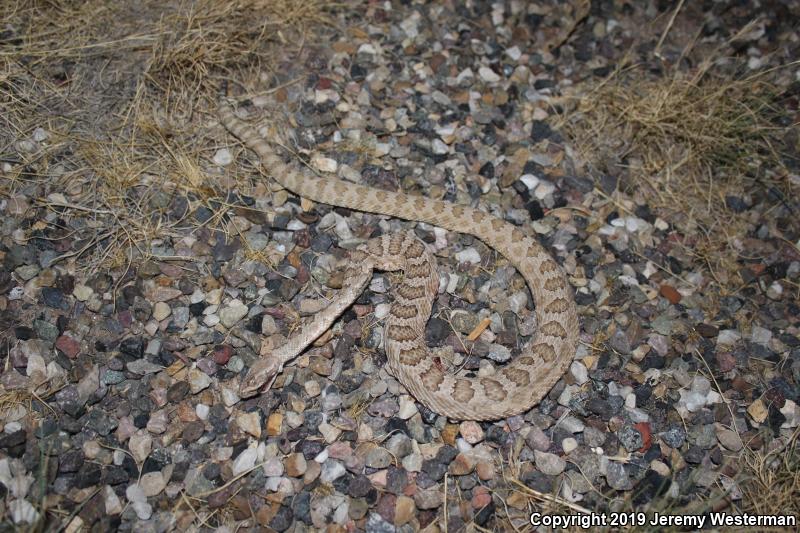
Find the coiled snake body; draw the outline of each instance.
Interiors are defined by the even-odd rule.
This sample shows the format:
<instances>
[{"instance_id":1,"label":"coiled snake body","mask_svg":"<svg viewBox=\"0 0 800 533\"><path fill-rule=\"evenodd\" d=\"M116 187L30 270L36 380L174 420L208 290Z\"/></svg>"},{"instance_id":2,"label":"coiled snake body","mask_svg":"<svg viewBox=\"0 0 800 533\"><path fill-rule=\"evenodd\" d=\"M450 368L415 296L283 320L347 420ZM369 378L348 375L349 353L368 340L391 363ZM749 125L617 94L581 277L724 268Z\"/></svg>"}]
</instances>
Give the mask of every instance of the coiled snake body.
<instances>
[{"instance_id":1,"label":"coiled snake body","mask_svg":"<svg viewBox=\"0 0 800 533\"><path fill-rule=\"evenodd\" d=\"M358 296L370 280L373 268L404 271L403 281L394 289L395 299L385 323L384 338L389 370L417 400L439 414L458 420L494 420L527 411L544 397L569 366L575 353L579 330L576 306L564 274L556 262L537 241L503 220L471 207L376 189L331 178L320 178L294 164L286 164L269 144L251 126L237 118L229 105L221 101L218 116L223 126L256 153L267 170L282 186L298 195L321 203L427 223L453 231L474 235L506 257L524 277L533 297L538 328L532 339L513 360L490 376L466 377L448 374L437 364L424 341L424 331L439 284L435 259L424 243L410 233L387 235L372 239L351 253L343 287L336 300L319 313L282 347L263 355L251 366L240 387L243 397L256 394L272 381L285 364L321 335Z\"/></svg>"}]
</instances>

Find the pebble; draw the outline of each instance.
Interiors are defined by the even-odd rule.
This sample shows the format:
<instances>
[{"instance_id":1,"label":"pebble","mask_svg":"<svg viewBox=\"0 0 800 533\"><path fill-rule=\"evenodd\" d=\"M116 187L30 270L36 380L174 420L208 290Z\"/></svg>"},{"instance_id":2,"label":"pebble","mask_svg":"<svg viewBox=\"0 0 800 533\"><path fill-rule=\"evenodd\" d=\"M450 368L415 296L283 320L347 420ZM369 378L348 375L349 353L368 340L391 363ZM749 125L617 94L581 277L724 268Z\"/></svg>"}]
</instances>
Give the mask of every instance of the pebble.
<instances>
[{"instance_id":1,"label":"pebble","mask_svg":"<svg viewBox=\"0 0 800 533\"><path fill-rule=\"evenodd\" d=\"M402 465L404 469L410 472L418 472L422 470L423 462L423 458L421 454L417 453L411 453L402 459Z\"/></svg>"},{"instance_id":2,"label":"pebble","mask_svg":"<svg viewBox=\"0 0 800 533\"><path fill-rule=\"evenodd\" d=\"M322 464L322 469L320 475L320 480L324 483L331 483L346 474L346 470L345 468L340 461L329 459Z\"/></svg>"},{"instance_id":3,"label":"pebble","mask_svg":"<svg viewBox=\"0 0 800 533\"><path fill-rule=\"evenodd\" d=\"M233 462L232 469L234 476L247 472L253 469L255 466L258 455L257 448L247 448L239 454Z\"/></svg>"},{"instance_id":4,"label":"pebble","mask_svg":"<svg viewBox=\"0 0 800 533\"><path fill-rule=\"evenodd\" d=\"M717 342L718 346L732 346L736 344L741 338L741 334L735 330L726 329L720 331L717 338Z\"/></svg>"},{"instance_id":5,"label":"pebble","mask_svg":"<svg viewBox=\"0 0 800 533\"><path fill-rule=\"evenodd\" d=\"M146 429L151 433L158 434L164 433L169 428L169 416L166 410L159 410L152 413L147 423Z\"/></svg>"},{"instance_id":6,"label":"pebble","mask_svg":"<svg viewBox=\"0 0 800 533\"><path fill-rule=\"evenodd\" d=\"M229 329L233 327L248 314L249 309L240 300L233 300L230 304L219 311L219 320L222 325Z\"/></svg>"},{"instance_id":7,"label":"pebble","mask_svg":"<svg viewBox=\"0 0 800 533\"><path fill-rule=\"evenodd\" d=\"M73 295L78 301L82 302L86 302L94 293L93 289L85 285L77 284L73 290Z\"/></svg>"},{"instance_id":8,"label":"pebble","mask_svg":"<svg viewBox=\"0 0 800 533\"><path fill-rule=\"evenodd\" d=\"M497 83L502 78L498 75L491 69L485 66L481 66L478 71L479 75L484 82L491 83Z\"/></svg>"},{"instance_id":9,"label":"pebble","mask_svg":"<svg viewBox=\"0 0 800 533\"><path fill-rule=\"evenodd\" d=\"M62 352L67 357L71 359L75 359L79 353L81 348L81 343L70 336L65 334L58 337L55 342L55 348ZM26 373L30 376L30 372Z\"/></svg>"},{"instance_id":10,"label":"pebble","mask_svg":"<svg viewBox=\"0 0 800 533\"><path fill-rule=\"evenodd\" d=\"M137 375L145 375L157 373L164 369L162 366L144 359L138 359L125 364L125 368L130 372Z\"/></svg>"},{"instance_id":11,"label":"pebble","mask_svg":"<svg viewBox=\"0 0 800 533\"><path fill-rule=\"evenodd\" d=\"M543 473L550 476L555 476L561 474L566 466L565 460L558 456L553 454L537 450L534 450L535 463L537 468Z\"/></svg>"},{"instance_id":12,"label":"pebble","mask_svg":"<svg viewBox=\"0 0 800 533\"><path fill-rule=\"evenodd\" d=\"M558 425L561 428L569 432L574 434L583 432L586 427L584 423L576 417L572 416L564 416L560 421Z\"/></svg>"},{"instance_id":13,"label":"pebble","mask_svg":"<svg viewBox=\"0 0 800 533\"><path fill-rule=\"evenodd\" d=\"M9 502L9 508L12 520L16 524L32 524L39 520L39 513L34 506L24 499L17 499Z\"/></svg>"},{"instance_id":14,"label":"pebble","mask_svg":"<svg viewBox=\"0 0 800 533\"><path fill-rule=\"evenodd\" d=\"M144 520L149 520L152 515L152 509L151 505L147 503L145 494L142 489L137 483L129 486L126 490L126 496L139 519Z\"/></svg>"},{"instance_id":15,"label":"pebble","mask_svg":"<svg viewBox=\"0 0 800 533\"><path fill-rule=\"evenodd\" d=\"M267 424L267 436L276 436L281 434L281 429L283 421L283 415L280 413L273 413L268 417Z\"/></svg>"},{"instance_id":16,"label":"pebble","mask_svg":"<svg viewBox=\"0 0 800 533\"><path fill-rule=\"evenodd\" d=\"M107 514L112 515L116 515L121 513L123 509L123 506L121 501L112 488L107 484L103 492L104 500L104 509Z\"/></svg>"},{"instance_id":17,"label":"pebble","mask_svg":"<svg viewBox=\"0 0 800 533\"><path fill-rule=\"evenodd\" d=\"M159 322L167 318L171 313L171 309L169 305L164 302L157 302L153 308L153 318Z\"/></svg>"},{"instance_id":18,"label":"pebble","mask_svg":"<svg viewBox=\"0 0 800 533\"><path fill-rule=\"evenodd\" d=\"M392 463L392 455L385 448L377 447L370 450L367 454L365 460L365 465L368 467L378 469L385 468Z\"/></svg>"},{"instance_id":19,"label":"pebble","mask_svg":"<svg viewBox=\"0 0 800 533\"><path fill-rule=\"evenodd\" d=\"M582 362L578 361L572 361L570 368L570 372L575 379L575 381L578 385L582 385L588 381L588 371L586 367Z\"/></svg>"},{"instance_id":20,"label":"pebble","mask_svg":"<svg viewBox=\"0 0 800 533\"><path fill-rule=\"evenodd\" d=\"M676 304L680 302L683 296L673 287L666 284L662 284L659 290L659 294L668 300L671 304Z\"/></svg>"},{"instance_id":21,"label":"pebble","mask_svg":"<svg viewBox=\"0 0 800 533\"><path fill-rule=\"evenodd\" d=\"M780 301L783 296L784 290L783 286L780 281L775 280L767 289L766 296L770 299L776 301Z\"/></svg>"},{"instance_id":22,"label":"pebble","mask_svg":"<svg viewBox=\"0 0 800 533\"><path fill-rule=\"evenodd\" d=\"M416 505L413 499L402 495L397 497L394 513L394 524L397 526L402 526L408 523L416 514Z\"/></svg>"},{"instance_id":23,"label":"pebble","mask_svg":"<svg viewBox=\"0 0 800 533\"><path fill-rule=\"evenodd\" d=\"M460 263L477 264L481 264L481 258L479 252L473 247L469 247L460 251L455 254L456 260Z\"/></svg>"},{"instance_id":24,"label":"pebble","mask_svg":"<svg viewBox=\"0 0 800 533\"><path fill-rule=\"evenodd\" d=\"M765 328L753 324L751 331L751 341L756 344L759 344L763 346L766 346L772 338L772 332Z\"/></svg>"},{"instance_id":25,"label":"pebble","mask_svg":"<svg viewBox=\"0 0 800 533\"><path fill-rule=\"evenodd\" d=\"M488 481L493 479L495 474L495 470L494 465L488 462L482 461L478 461L475 467L475 471L479 478L484 481Z\"/></svg>"},{"instance_id":26,"label":"pebble","mask_svg":"<svg viewBox=\"0 0 800 533\"><path fill-rule=\"evenodd\" d=\"M226 148L222 148L217 150L213 157L213 161L215 165L221 166L225 166L230 165L233 161L233 157L230 151Z\"/></svg>"},{"instance_id":27,"label":"pebble","mask_svg":"<svg viewBox=\"0 0 800 533\"><path fill-rule=\"evenodd\" d=\"M150 454L152 447L152 438L146 433L140 431L130 436L128 447L135 461L140 464L144 462Z\"/></svg>"},{"instance_id":28,"label":"pebble","mask_svg":"<svg viewBox=\"0 0 800 533\"><path fill-rule=\"evenodd\" d=\"M236 418L237 424L243 431L257 439L261 438L261 418L259 412L255 411L245 413L239 413Z\"/></svg>"},{"instance_id":29,"label":"pebble","mask_svg":"<svg viewBox=\"0 0 800 533\"><path fill-rule=\"evenodd\" d=\"M786 399L783 407L779 409L780 413L784 416L785 421L780 427L790 429L800 426L800 406L792 400Z\"/></svg>"},{"instance_id":30,"label":"pebble","mask_svg":"<svg viewBox=\"0 0 800 533\"><path fill-rule=\"evenodd\" d=\"M399 400L399 409L397 415L400 419L407 420L414 416L418 411L416 403L412 397L406 395L402 395Z\"/></svg>"},{"instance_id":31,"label":"pebble","mask_svg":"<svg viewBox=\"0 0 800 533\"><path fill-rule=\"evenodd\" d=\"M451 475L460 476L466 475L472 472L475 467L476 461L472 454L462 452L457 455L452 462L449 462L448 471Z\"/></svg>"},{"instance_id":32,"label":"pebble","mask_svg":"<svg viewBox=\"0 0 800 533\"><path fill-rule=\"evenodd\" d=\"M550 440L541 429L536 426L532 426L525 438L527 445L533 450L543 452L549 449L551 442Z\"/></svg>"},{"instance_id":33,"label":"pebble","mask_svg":"<svg viewBox=\"0 0 800 533\"><path fill-rule=\"evenodd\" d=\"M613 461L609 461L606 471L606 480L611 488L617 490L628 490L631 484L629 477L623 465Z\"/></svg>"},{"instance_id":34,"label":"pebble","mask_svg":"<svg viewBox=\"0 0 800 533\"><path fill-rule=\"evenodd\" d=\"M166 486L166 480L161 472L155 471L157 472L150 472L142 475L139 481L139 485L145 497L152 497L161 493Z\"/></svg>"},{"instance_id":35,"label":"pebble","mask_svg":"<svg viewBox=\"0 0 800 533\"><path fill-rule=\"evenodd\" d=\"M660 434L661 439L665 442L664 443L673 448L680 448L685 441L686 437L686 431L681 427L674 427Z\"/></svg>"},{"instance_id":36,"label":"pebble","mask_svg":"<svg viewBox=\"0 0 800 533\"><path fill-rule=\"evenodd\" d=\"M506 347L502 345L496 344L491 344L487 356L490 359L498 363L504 363L510 360L512 355L510 350Z\"/></svg>"},{"instance_id":37,"label":"pebble","mask_svg":"<svg viewBox=\"0 0 800 533\"><path fill-rule=\"evenodd\" d=\"M300 453L292 453L286 459L285 464L286 474L291 477L299 477L305 474L307 470L307 462L304 456Z\"/></svg>"},{"instance_id":38,"label":"pebble","mask_svg":"<svg viewBox=\"0 0 800 533\"><path fill-rule=\"evenodd\" d=\"M742 449L743 445L742 441L739 435L734 431L720 427L718 427L716 433L717 438L722 446L731 451L736 452Z\"/></svg>"},{"instance_id":39,"label":"pebble","mask_svg":"<svg viewBox=\"0 0 800 533\"><path fill-rule=\"evenodd\" d=\"M195 367L189 370L188 375L188 381L190 390L192 394L197 394L210 386L211 382L211 378L203 371Z\"/></svg>"},{"instance_id":40,"label":"pebble","mask_svg":"<svg viewBox=\"0 0 800 533\"><path fill-rule=\"evenodd\" d=\"M421 510L434 509L438 508L443 502L443 496L441 490L437 488L417 490L413 497L417 508Z\"/></svg>"},{"instance_id":41,"label":"pebble","mask_svg":"<svg viewBox=\"0 0 800 533\"><path fill-rule=\"evenodd\" d=\"M562 440L562 448L565 454L569 454L578 448L578 444L577 440L571 437L569 437Z\"/></svg>"},{"instance_id":42,"label":"pebble","mask_svg":"<svg viewBox=\"0 0 800 533\"><path fill-rule=\"evenodd\" d=\"M318 155L314 155L311 161L313 166L318 170L322 172L329 173L336 173L338 166L336 160Z\"/></svg>"},{"instance_id":43,"label":"pebble","mask_svg":"<svg viewBox=\"0 0 800 533\"><path fill-rule=\"evenodd\" d=\"M481 442L484 438L484 433L479 423L472 421L464 421L459 426L459 431L466 442L473 445Z\"/></svg>"}]
</instances>

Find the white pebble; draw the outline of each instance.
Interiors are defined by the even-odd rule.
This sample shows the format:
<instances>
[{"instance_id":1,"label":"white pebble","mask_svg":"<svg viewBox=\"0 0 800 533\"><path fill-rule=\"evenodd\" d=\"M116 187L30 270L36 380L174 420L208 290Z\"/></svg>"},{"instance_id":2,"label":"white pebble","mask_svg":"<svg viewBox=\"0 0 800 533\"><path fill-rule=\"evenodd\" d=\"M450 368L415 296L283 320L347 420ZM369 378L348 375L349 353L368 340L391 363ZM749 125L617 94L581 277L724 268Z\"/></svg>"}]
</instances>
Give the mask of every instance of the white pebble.
<instances>
[{"instance_id":1,"label":"white pebble","mask_svg":"<svg viewBox=\"0 0 800 533\"><path fill-rule=\"evenodd\" d=\"M446 285L444 287L445 291L450 294L455 294L460 278L457 274L453 273L443 273ZM443 285L440 277L440 288L439 292L442 292Z\"/></svg>"},{"instance_id":2,"label":"white pebble","mask_svg":"<svg viewBox=\"0 0 800 533\"><path fill-rule=\"evenodd\" d=\"M765 328L753 324L751 332L751 341L756 344L767 345L772 337L772 332Z\"/></svg>"},{"instance_id":3,"label":"white pebble","mask_svg":"<svg viewBox=\"0 0 800 533\"><path fill-rule=\"evenodd\" d=\"M438 139L434 139L432 143L432 149L435 154L443 155L449 153L449 147L442 140Z\"/></svg>"},{"instance_id":4,"label":"white pebble","mask_svg":"<svg viewBox=\"0 0 800 533\"><path fill-rule=\"evenodd\" d=\"M774 281L767 290L766 293L767 297L773 300L780 300L782 296L783 292L783 288L782 284L778 281Z\"/></svg>"},{"instance_id":5,"label":"white pebble","mask_svg":"<svg viewBox=\"0 0 800 533\"><path fill-rule=\"evenodd\" d=\"M501 80L499 75L495 73L492 69L487 67L483 66L479 68L479 75L485 82L490 83L495 83Z\"/></svg>"},{"instance_id":6,"label":"white pebble","mask_svg":"<svg viewBox=\"0 0 800 533\"><path fill-rule=\"evenodd\" d=\"M152 506L146 502L133 502L132 506L137 515L138 518L142 520L149 520L152 515Z\"/></svg>"},{"instance_id":7,"label":"white pebble","mask_svg":"<svg viewBox=\"0 0 800 533\"><path fill-rule=\"evenodd\" d=\"M509 309L515 313L515 314L519 314L525 307L528 301L527 293L523 291L518 291L510 296L508 300Z\"/></svg>"},{"instance_id":8,"label":"white pebble","mask_svg":"<svg viewBox=\"0 0 800 533\"><path fill-rule=\"evenodd\" d=\"M515 61L519 60L522 54L518 46L513 46L505 51L506 55L512 60Z\"/></svg>"},{"instance_id":9,"label":"white pebble","mask_svg":"<svg viewBox=\"0 0 800 533\"><path fill-rule=\"evenodd\" d=\"M626 396L625 397L625 407L629 409L633 409L636 408L636 398L635 394L631 393Z\"/></svg>"},{"instance_id":10,"label":"white pebble","mask_svg":"<svg viewBox=\"0 0 800 533\"><path fill-rule=\"evenodd\" d=\"M311 161L313 166L317 169L322 172L331 173L335 173L338 167L338 163L333 159L319 155L315 155Z\"/></svg>"},{"instance_id":11,"label":"white pebble","mask_svg":"<svg viewBox=\"0 0 800 533\"><path fill-rule=\"evenodd\" d=\"M582 385L588 381L588 371L585 365L579 361L573 361L570 367L570 371L574 378L577 384Z\"/></svg>"},{"instance_id":12,"label":"white pebble","mask_svg":"<svg viewBox=\"0 0 800 533\"><path fill-rule=\"evenodd\" d=\"M461 263L465 263L480 264L481 260L480 254L478 252L474 247L470 247L456 253L455 255L457 260Z\"/></svg>"},{"instance_id":13,"label":"white pebble","mask_svg":"<svg viewBox=\"0 0 800 533\"><path fill-rule=\"evenodd\" d=\"M545 181L541 181L535 190L534 193L537 199L542 200L547 197L553 194L555 190L555 186L551 182Z\"/></svg>"},{"instance_id":14,"label":"white pebble","mask_svg":"<svg viewBox=\"0 0 800 533\"><path fill-rule=\"evenodd\" d=\"M718 345L724 345L728 346L736 344L741 338L741 334L737 331L728 329L729 330L722 330L718 333L717 342Z\"/></svg>"},{"instance_id":15,"label":"white pebble","mask_svg":"<svg viewBox=\"0 0 800 533\"><path fill-rule=\"evenodd\" d=\"M391 308L391 304L382 303L384 304L378 304L375 308L374 314L376 319L380 320L386 317L389 313Z\"/></svg>"},{"instance_id":16,"label":"white pebble","mask_svg":"<svg viewBox=\"0 0 800 533\"><path fill-rule=\"evenodd\" d=\"M578 445L577 440L571 437L567 437L562 442L562 448L565 453L568 454L577 449Z\"/></svg>"},{"instance_id":17,"label":"white pebble","mask_svg":"<svg viewBox=\"0 0 800 533\"><path fill-rule=\"evenodd\" d=\"M382 294L388 292L388 287L386 279L382 277L377 277L370 282L369 289L373 292Z\"/></svg>"},{"instance_id":18,"label":"white pebble","mask_svg":"<svg viewBox=\"0 0 800 533\"><path fill-rule=\"evenodd\" d=\"M217 151L213 157L213 161L216 165L221 166L226 166L230 164L233 160L233 156L229 150L225 148L222 148Z\"/></svg>"},{"instance_id":19,"label":"white pebble","mask_svg":"<svg viewBox=\"0 0 800 533\"><path fill-rule=\"evenodd\" d=\"M208 315L203 318L203 324L208 327L213 327L218 324L219 324L220 320L218 316L216 315Z\"/></svg>"},{"instance_id":20,"label":"white pebble","mask_svg":"<svg viewBox=\"0 0 800 533\"><path fill-rule=\"evenodd\" d=\"M407 420L414 416L418 411L415 401L410 397L406 395L400 396L398 417L403 420Z\"/></svg>"},{"instance_id":21,"label":"white pebble","mask_svg":"<svg viewBox=\"0 0 800 533\"><path fill-rule=\"evenodd\" d=\"M457 75L456 79L456 83L459 84L466 80L471 80L474 76L474 74L472 70L468 67L465 69Z\"/></svg>"},{"instance_id":22,"label":"white pebble","mask_svg":"<svg viewBox=\"0 0 800 533\"><path fill-rule=\"evenodd\" d=\"M24 294L24 287L20 286L17 286L12 288L9 292L8 298L11 300L18 300L22 298Z\"/></svg>"},{"instance_id":23,"label":"white pebble","mask_svg":"<svg viewBox=\"0 0 800 533\"><path fill-rule=\"evenodd\" d=\"M785 401L784 407L780 409L781 414L783 414L786 420L781 426L783 428L794 428L800 426L800 407L793 401L787 398Z\"/></svg>"},{"instance_id":24,"label":"white pebble","mask_svg":"<svg viewBox=\"0 0 800 533\"><path fill-rule=\"evenodd\" d=\"M128 486L126 490L126 496L129 502L146 502L146 497L144 492L142 488L139 484L133 484Z\"/></svg>"},{"instance_id":25,"label":"white pebble","mask_svg":"<svg viewBox=\"0 0 800 533\"><path fill-rule=\"evenodd\" d=\"M467 442L466 441L466 440L462 438L458 438L457 440L456 438L456 448L461 452L468 452L473 449L473 446Z\"/></svg>"},{"instance_id":26,"label":"white pebble","mask_svg":"<svg viewBox=\"0 0 800 533\"><path fill-rule=\"evenodd\" d=\"M532 174L524 174L519 178L526 186L529 190L533 190L538 186L541 181L539 178Z\"/></svg>"},{"instance_id":27,"label":"white pebble","mask_svg":"<svg viewBox=\"0 0 800 533\"><path fill-rule=\"evenodd\" d=\"M9 508L12 520L16 524L24 523L31 524L38 520L39 514L33 506L27 500L20 499L14 500L9 503Z\"/></svg>"},{"instance_id":28,"label":"white pebble","mask_svg":"<svg viewBox=\"0 0 800 533\"><path fill-rule=\"evenodd\" d=\"M114 491L109 485L106 485L104 495L105 493L105 512L112 515L119 514L122 512L123 508L122 504L119 498Z\"/></svg>"},{"instance_id":29,"label":"white pebble","mask_svg":"<svg viewBox=\"0 0 800 533\"><path fill-rule=\"evenodd\" d=\"M257 448L248 448L239 454L234 461L232 469L234 476L235 476L253 469L257 458Z\"/></svg>"},{"instance_id":30,"label":"white pebble","mask_svg":"<svg viewBox=\"0 0 800 533\"><path fill-rule=\"evenodd\" d=\"M49 136L47 132L42 128L41 127L37 127L34 131L32 135L33 140L37 142L41 142L46 140Z\"/></svg>"}]
</instances>

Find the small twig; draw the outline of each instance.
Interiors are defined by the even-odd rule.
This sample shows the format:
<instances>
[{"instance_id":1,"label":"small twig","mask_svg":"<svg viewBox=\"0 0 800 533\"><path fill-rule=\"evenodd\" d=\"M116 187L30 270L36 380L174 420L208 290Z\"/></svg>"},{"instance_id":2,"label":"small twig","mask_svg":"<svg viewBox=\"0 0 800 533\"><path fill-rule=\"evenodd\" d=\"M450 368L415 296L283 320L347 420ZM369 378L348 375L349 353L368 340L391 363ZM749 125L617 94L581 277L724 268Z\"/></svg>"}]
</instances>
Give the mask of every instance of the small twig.
<instances>
[{"instance_id":1,"label":"small twig","mask_svg":"<svg viewBox=\"0 0 800 533\"><path fill-rule=\"evenodd\" d=\"M82 211L89 212L97 214L110 215L114 213L109 210L92 208L84 206L78 204L74 204L67 202L56 202L48 201L45 199L38 199L39 202L47 206L60 207Z\"/></svg>"},{"instance_id":2,"label":"small twig","mask_svg":"<svg viewBox=\"0 0 800 533\"><path fill-rule=\"evenodd\" d=\"M193 496L194 498L199 499L216 493L225 489L240 479L246 476L251 472L267 464L267 460L263 462L255 465L251 468L245 471L234 477L225 484L215 488L211 490L200 493Z\"/></svg>"},{"instance_id":3,"label":"small twig","mask_svg":"<svg viewBox=\"0 0 800 533\"><path fill-rule=\"evenodd\" d=\"M667 35L671 29L680 10L681 10L685 0L680 0L674 11L663 32L655 48L654 53L655 56L660 59L663 59L660 52L663 43Z\"/></svg>"},{"instance_id":4,"label":"small twig","mask_svg":"<svg viewBox=\"0 0 800 533\"><path fill-rule=\"evenodd\" d=\"M448 517L447 494L448 478L448 474L449 473L445 472L444 477L444 503L443 507L444 521L444 533L448 533Z\"/></svg>"},{"instance_id":5,"label":"small twig","mask_svg":"<svg viewBox=\"0 0 800 533\"><path fill-rule=\"evenodd\" d=\"M100 236L96 236L87 244L79 250L75 251L67 252L58 256L51 260L50 264L53 265L58 262L64 259L75 256L80 257L82 254L95 245L106 238L112 236L115 232L115 230L111 230Z\"/></svg>"}]
</instances>

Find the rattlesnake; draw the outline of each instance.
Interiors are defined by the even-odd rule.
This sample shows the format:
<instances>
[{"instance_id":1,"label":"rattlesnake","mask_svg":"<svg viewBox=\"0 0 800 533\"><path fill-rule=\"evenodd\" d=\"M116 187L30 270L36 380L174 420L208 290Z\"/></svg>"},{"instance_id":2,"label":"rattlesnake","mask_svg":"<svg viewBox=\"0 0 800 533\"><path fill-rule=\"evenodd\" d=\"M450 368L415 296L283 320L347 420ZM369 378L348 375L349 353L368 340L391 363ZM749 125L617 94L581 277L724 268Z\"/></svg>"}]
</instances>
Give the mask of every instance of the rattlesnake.
<instances>
[{"instance_id":1,"label":"rattlesnake","mask_svg":"<svg viewBox=\"0 0 800 533\"><path fill-rule=\"evenodd\" d=\"M490 376L466 377L444 373L442 366L430 353L424 341L424 331L439 283L435 260L425 244L410 233L387 235L370 240L351 253L342 291L334 301L277 350L265 353L252 365L240 386L242 396L250 396L270 385L285 363L297 355L325 331L358 296L371 277L373 268L404 271L404 279L395 290L395 299L385 323L384 338L389 370L417 400L435 412L457 420L493 420L525 412L540 401L567 369L575 353L579 330L576 306L565 276L558 265L539 243L511 224L477 209L422 197L376 189L332 178L320 178L295 164L286 164L271 146L249 125L236 117L232 108L222 100L219 110L220 123L256 153L267 170L282 186L298 195L320 203L427 223L453 231L474 235L506 257L524 277L533 296L538 328L532 339L512 361Z\"/></svg>"}]
</instances>

